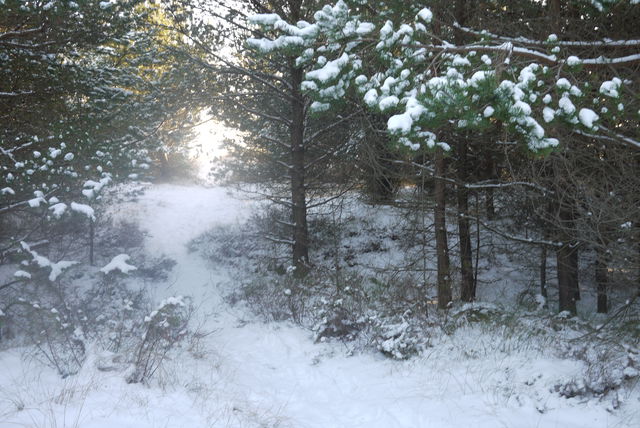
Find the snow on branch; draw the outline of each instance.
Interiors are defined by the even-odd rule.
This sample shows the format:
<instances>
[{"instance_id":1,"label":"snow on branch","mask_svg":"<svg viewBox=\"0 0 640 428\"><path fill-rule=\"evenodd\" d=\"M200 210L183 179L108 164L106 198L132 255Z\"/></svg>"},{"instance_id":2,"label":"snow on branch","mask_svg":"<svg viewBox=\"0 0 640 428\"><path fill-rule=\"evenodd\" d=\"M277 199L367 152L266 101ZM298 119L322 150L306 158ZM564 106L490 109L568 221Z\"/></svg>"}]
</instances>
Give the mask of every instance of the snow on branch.
<instances>
[{"instance_id":1,"label":"snow on branch","mask_svg":"<svg viewBox=\"0 0 640 428\"><path fill-rule=\"evenodd\" d=\"M7 212L19 207L28 205L30 201L26 200L25 201L21 201L16 203L10 204L6 206L0 208L0 214Z\"/></svg>"},{"instance_id":2,"label":"snow on branch","mask_svg":"<svg viewBox=\"0 0 640 428\"><path fill-rule=\"evenodd\" d=\"M99 270L105 274L108 274L116 270L126 274L138 268L127 263L130 258L130 256L126 254L120 254L111 259L113 260Z\"/></svg>"},{"instance_id":3,"label":"snow on branch","mask_svg":"<svg viewBox=\"0 0 640 428\"><path fill-rule=\"evenodd\" d=\"M17 162L12 152L14 151L12 150L7 150L1 147L0 148L0 152L11 159L14 163Z\"/></svg>"},{"instance_id":4,"label":"snow on branch","mask_svg":"<svg viewBox=\"0 0 640 428\"><path fill-rule=\"evenodd\" d=\"M599 58L585 59L581 60L582 64L586 66L592 66L615 65L626 65L632 63L640 62L640 54L634 54L621 57L609 58L603 56L597 57Z\"/></svg>"},{"instance_id":5,"label":"snow on branch","mask_svg":"<svg viewBox=\"0 0 640 428\"><path fill-rule=\"evenodd\" d=\"M10 158L12 161L17 162L17 161L14 156L14 153L28 147L32 146L33 144L32 142L28 142L22 144L18 146L14 146L10 148L6 149L0 147L0 152Z\"/></svg>"},{"instance_id":6,"label":"snow on branch","mask_svg":"<svg viewBox=\"0 0 640 428\"><path fill-rule=\"evenodd\" d=\"M64 203L59 202L49 207L49 210L51 210L54 217L56 218L60 218L65 213L67 209L67 205Z\"/></svg>"},{"instance_id":7,"label":"snow on branch","mask_svg":"<svg viewBox=\"0 0 640 428\"><path fill-rule=\"evenodd\" d=\"M47 268L47 267L51 269L48 279L53 282L61 275L64 270L74 265L78 264L78 262L72 261L68 261L62 260L58 262L52 262L47 258L39 254L34 250L25 242L21 242L22 248L31 255L33 262L42 268Z\"/></svg>"},{"instance_id":8,"label":"snow on branch","mask_svg":"<svg viewBox=\"0 0 640 428\"><path fill-rule=\"evenodd\" d=\"M597 134L590 133L577 129L573 130L576 134L595 139L619 143L621 142L629 145L636 148L640 149L640 141L635 140L631 138L615 132L611 131L601 126L599 128L611 134L612 136Z\"/></svg>"},{"instance_id":9,"label":"snow on branch","mask_svg":"<svg viewBox=\"0 0 640 428\"><path fill-rule=\"evenodd\" d=\"M34 92L32 91L22 91L18 92L0 92L0 97L10 97L8 98L14 97L25 96L34 94Z\"/></svg>"},{"instance_id":10,"label":"snow on branch","mask_svg":"<svg viewBox=\"0 0 640 428\"><path fill-rule=\"evenodd\" d=\"M640 148L640 141L631 138L623 135L614 131L608 129L604 127L600 126L600 128L604 130L614 137L618 140L633 146L637 148Z\"/></svg>"},{"instance_id":11,"label":"snow on branch","mask_svg":"<svg viewBox=\"0 0 640 428\"><path fill-rule=\"evenodd\" d=\"M585 59L581 60L583 64L587 66L610 65L624 65L633 63L640 62L640 54L633 54L635 55L630 55L613 58L609 58L602 56L595 58Z\"/></svg>"},{"instance_id":12,"label":"snow on branch","mask_svg":"<svg viewBox=\"0 0 640 428\"><path fill-rule=\"evenodd\" d=\"M569 60L559 59L554 55L550 55L528 48L514 46L512 42L506 42L500 45L464 45L460 46L449 44L436 45L420 44L415 46L431 51L460 53L463 52L502 52L509 56L513 55L525 58L536 60L543 64L551 66L560 65L569 62ZM580 59L579 62L588 68L595 68L605 66L627 65L633 63L640 62L640 54L635 54L622 57L609 58L601 56L597 58L585 59Z\"/></svg>"},{"instance_id":13,"label":"snow on branch","mask_svg":"<svg viewBox=\"0 0 640 428\"><path fill-rule=\"evenodd\" d=\"M272 242L277 244L292 245L294 244L294 241L282 238L279 238L267 235L264 235L264 238Z\"/></svg>"},{"instance_id":14,"label":"snow on branch","mask_svg":"<svg viewBox=\"0 0 640 428\"><path fill-rule=\"evenodd\" d=\"M37 49L42 48L56 44L59 42L51 41L40 43L21 43L10 41L0 41L0 45L7 47L11 47L23 49Z\"/></svg>"},{"instance_id":15,"label":"snow on branch","mask_svg":"<svg viewBox=\"0 0 640 428\"><path fill-rule=\"evenodd\" d=\"M43 31L44 27L45 26L38 26L40 27L30 29L20 30L7 31L2 33L0 33L0 40L3 40L8 38L17 37L23 37L36 33Z\"/></svg>"},{"instance_id":16,"label":"snow on branch","mask_svg":"<svg viewBox=\"0 0 640 428\"><path fill-rule=\"evenodd\" d=\"M36 197L16 202L0 207L0 214L11 211L16 208L24 206L28 206L33 208L37 208L42 203L48 203L46 198L55 193L57 188L46 194L40 191L34 192ZM8 191L4 193L9 193Z\"/></svg>"},{"instance_id":17,"label":"snow on branch","mask_svg":"<svg viewBox=\"0 0 640 428\"><path fill-rule=\"evenodd\" d=\"M514 186L518 186L529 187L531 188L547 194L554 194L554 192L542 186L533 183L527 182L515 181L513 182L505 182L501 183L489 182L482 182L465 184L464 187L470 189L477 189L498 188L502 188Z\"/></svg>"},{"instance_id":18,"label":"snow on branch","mask_svg":"<svg viewBox=\"0 0 640 428\"><path fill-rule=\"evenodd\" d=\"M89 206L85 204L80 204L75 202L71 202L70 206L71 210L77 212L86 216L91 220L95 220L95 213L93 209Z\"/></svg>"},{"instance_id":19,"label":"snow on branch","mask_svg":"<svg viewBox=\"0 0 640 428\"><path fill-rule=\"evenodd\" d=\"M610 40L578 41L554 41L553 45L565 47L580 47L587 48L591 47L606 48L631 47L640 46L640 39L630 39L628 40ZM467 27L462 26L456 22L452 25L457 29L470 34L480 37L487 37L496 40L527 45L544 47L550 45L549 41L530 39L523 37L509 37L491 33L485 30L480 31Z\"/></svg>"}]
</instances>

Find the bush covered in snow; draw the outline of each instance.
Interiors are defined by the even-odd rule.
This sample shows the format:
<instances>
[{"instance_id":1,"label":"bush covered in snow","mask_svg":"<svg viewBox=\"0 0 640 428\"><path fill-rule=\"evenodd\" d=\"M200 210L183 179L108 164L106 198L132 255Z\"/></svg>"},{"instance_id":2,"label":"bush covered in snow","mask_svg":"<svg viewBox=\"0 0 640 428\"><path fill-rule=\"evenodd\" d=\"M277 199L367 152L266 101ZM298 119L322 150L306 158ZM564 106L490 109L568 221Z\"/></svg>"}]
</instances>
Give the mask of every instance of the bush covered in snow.
<instances>
[{"instance_id":1,"label":"bush covered in snow","mask_svg":"<svg viewBox=\"0 0 640 428\"><path fill-rule=\"evenodd\" d=\"M161 366L168 353L187 336L189 319L192 310L188 300L181 296L166 299L159 304L157 308L144 318L144 325L139 331L141 338L135 349L131 372L127 376L127 382L136 383L148 381Z\"/></svg>"}]
</instances>

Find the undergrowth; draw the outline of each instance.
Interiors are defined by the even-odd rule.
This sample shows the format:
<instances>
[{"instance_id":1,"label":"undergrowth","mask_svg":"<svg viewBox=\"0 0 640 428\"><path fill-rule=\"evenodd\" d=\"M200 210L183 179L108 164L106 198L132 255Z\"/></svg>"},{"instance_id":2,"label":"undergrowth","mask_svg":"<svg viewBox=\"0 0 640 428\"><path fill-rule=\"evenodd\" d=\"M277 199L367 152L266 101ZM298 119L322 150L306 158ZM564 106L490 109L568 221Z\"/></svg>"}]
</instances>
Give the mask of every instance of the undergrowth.
<instances>
[{"instance_id":1,"label":"undergrowth","mask_svg":"<svg viewBox=\"0 0 640 428\"><path fill-rule=\"evenodd\" d=\"M311 238L322 244L316 253L317 264L302 279L286 261L287 248L275 249L273 242L259 238L269 221L263 217L240 228L214 229L194 241L191 248L199 252L213 263L244 268L237 271L234 287L227 296L228 303L245 305L260 322L291 321L312 331L316 341L341 341L350 352L366 352L373 349L390 358L402 360L430 354L435 346L455 346L464 358L474 359L506 355L537 355L578 361L585 366L583 375L557 381L554 392L564 397L588 396L599 397L637 385L640 371L638 343L640 318L632 313L608 323L606 328L597 329L602 319L589 320L553 313L535 291L526 288L509 306L486 303L455 304L449 311L438 310L434 287L420 271L369 268L360 262L360 255L387 254L395 239L379 238L384 234L365 219L363 223L348 215L340 225L325 218L309 230L320 235ZM397 246L408 246L406 240L397 239Z\"/></svg>"}]
</instances>

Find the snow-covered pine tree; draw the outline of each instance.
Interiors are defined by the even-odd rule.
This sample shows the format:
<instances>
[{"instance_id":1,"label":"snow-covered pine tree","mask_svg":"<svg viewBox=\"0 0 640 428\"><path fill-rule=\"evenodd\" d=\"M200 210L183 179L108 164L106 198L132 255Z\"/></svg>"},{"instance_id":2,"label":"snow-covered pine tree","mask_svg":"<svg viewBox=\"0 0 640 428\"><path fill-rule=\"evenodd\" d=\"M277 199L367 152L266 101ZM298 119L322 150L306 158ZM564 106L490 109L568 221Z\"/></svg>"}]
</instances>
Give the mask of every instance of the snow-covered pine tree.
<instances>
[{"instance_id":1,"label":"snow-covered pine tree","mask_svg":"<svg viewBox=\"0 0 640 428\"><path fill-rule=\"evenodd\" d=\"M340 109L337 117L328 122L311 114L309 97L302 92L301 83L308 65L295 61L303 52L293 45L281 50L273 50L268 46L280 42L269 37L275 34L260 20L247 20L247 14L261 12L270 17L283 16L288 20L297 21L308 19L316 2L294 1L278 2L257 1L244 3L239 7L231 7L223 2L198 2L203 14L212 18L191 29L186 29L205 57L215 83L210 91L211 113L213 117L244 133L240 143L229 142L226 149L230 152L221 175L233 174L233 180L255 184L251 190L277 204L285 214L276 219L278 232L266 237L271 240L291 247L291 263L299 274L303 274L309 269L309 250L308 211L327 202L341 193L345 174L355 168L349 148L353 143L350 124L357 112ZM302 40L313 35L303 31L285 36L292 40ZM223 49L218 38L221 33L229 35L230 44ZM251 36L251 40L245 45L245 39Z\"/></svg>"},{"instance_id":2,"label":"snow-covered pine tree","mask_svg":"<svg viewBox=\"0 0 640 428\"><path fill-rule=\"evenodd\" d=\"M24 247L19 243L43 243L51 238L49 226L62 216L78 215L91 221L94 216L90 206L99 198L103 187L113 181L144 174L150 167L150 155L159 145L159 131L172 115L190 105L190 73L179 63L181 40L168 37L157 17L169 6L167 2L153 6L141 0L106 1L90 0L79 2L64 0L37 2L18 0L3 0L0 9L0 106L3 126L0 130L0 167L2 174L0 185L0 263L5 263L14 252Z\"/></svg>"},{"instance_id":3,"label":"snow-covered pine tree","mask_svg":"<svg viewBox=\"0 0 640 428\"><path fill-rule=\"evenodd\" d=\"M429 2L440 14L436 16L428 6L408 16L390 2L380 3L382 11L387 5L397 13L363 14L369 5L357 0L324 7L314 15L314 22L285 22L280 16L264 15L253 17L254 21L280 34L274 41L258 40L251 43L265 52L297 49L304 53L297 58L300 64L312 64L300 87L315 100L311 107L315 112L327 111L350 90L360 94L362 102L375 111L390 113L387 129L398 143L416 151L425 149L452 153L460 138L498 128L504 142L514 142L536 156L543 156L562 146L559 137L569 134L583 135L595 140L613 141L628 147L637 148L639 144L628 119L621 120L620 115L605 112L623 111L625 106L638 104L628 87L635 83L624 76L640 61L636 39L611 41L599 27L581 39L565 39L562 34L551 33L541 37L549 28L547 20L537 25L527 23L520 32L538 36L508 35L463 25L448 17L443 3ZM523 23L530 16L552 16L546 11L556 3L527 2L514 6L509 2L473 2L478 24L489 21L500 31L501 17L516 12ZM606 12L617 8L628 14L637 14L637 1L576 2L577 20L586 30ZM560 309L575 311L572 278L560 281ZM559 260L566 249L575 246L575 241L539 242L559 248ZM450 300L450 289L442 282L439 304L445 308ZM605 49L613 54L589 56L593 48ZM616 70L624 70L625 75L617 76ZM375 61L375 67L368 67L369 61ZM482 144L493 145L494 140Z\"/></svg>"}]
</instances>

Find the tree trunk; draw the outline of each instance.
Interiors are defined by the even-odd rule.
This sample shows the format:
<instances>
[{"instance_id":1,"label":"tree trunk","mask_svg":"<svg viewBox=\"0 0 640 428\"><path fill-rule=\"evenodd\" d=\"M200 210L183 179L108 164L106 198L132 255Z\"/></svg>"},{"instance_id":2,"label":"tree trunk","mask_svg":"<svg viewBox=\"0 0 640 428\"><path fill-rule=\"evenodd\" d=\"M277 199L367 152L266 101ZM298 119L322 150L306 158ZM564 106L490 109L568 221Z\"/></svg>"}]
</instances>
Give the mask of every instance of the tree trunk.
<instances>
[{"instance_id":1,"label":"tree trunk","mask_svg":"<svg viewBox=\"0 0 640 428\"><path fill-rule=\"evenodd\" d=\"M459 246L461 281L461 301L469 302L475 299L475 295L471 241L470 228L468 216L469 212L468 206L469 193L465 185L468 181L469 174L467 161L468 151L468 143L466 139L466 135L461 135L456 147L458 160L456 164L457 178L459 183L456 190L458 215L458 224ZM455 0L454 9L456 21L462 26L466 25L466 21L468 10L467 0ZM465 35L463 31L456 31L454 39L457 44L464 44Z\"/></svg>"},{"instance_id":2,"label":"tree trunk","mask_svg":"<svg viewBox=\"0 0 640 428\"><path fill-rule=\"evenodd\" d=\"M469 194L468 190L464 185L468 180L468 171L467 158L468 144L465 140L460 140L457 145L458 157L457 174L459 183L457 190L458 226L459 237L461 280L461 300L467 302L473 301L475 297L473 266L473 261L470 230L468 214L468 204Z\"/></svg>"},{"instance_id":3,"label":"tree trunk","mask_svg":"<svg viewBox=\"0 0 640 428\"><path fill-rule=\"evenodd\" d=\"M640 295L640 239L637 245L636 258L636 266L635 266L637 274L636 277L636 293L639 297ZM636 221L636 229L640 229L640 221ZM640 164L640 160L638 163Z\"/></svg>"},{"instance_id":4,"label":"tree trunk","mask_svg":"<svg viewBox=\"0 0 640 428\"><path fill-rule=\"evenodd\" d=\"M95 230L94 221L91 219L89 219L89 261L91 266L95 265L94 264L94 248L95 234Z\"/></svg>"},{"instance_id":5,"label":"tree trunk","mask_svg":"<svg viewBox=\"0 0 640 428\"><path fill-rule=\"evenodd\" d=\"M293 231L293 264L298 275L307 274L309 267L307 214L305 180L305 151L303 139L304 131L304 99L300 91L300 86L303 79L303 69L292 68L291 72L292 94L292 122L290 130L291 144L291 192Z\"/></svg>"},{"instance_id":6,"label":"tree trunk","mask_svg":"<svg viewBox=\"0 0 640 428\"><path fill-rule=\"evenodd\" d=\"M570 260L571 264L571 286L573 290L575 300L577 301L581 299L579 285L579 251L577 247L572 249Z\"/></svg>"},{"instance_id":7,"label":"tree trunk","mask_svg":"<svg viewBox=\"0 0 640 428\"><path fill-rule=\"evenodd\" d=\"M494 192L494 188L489 188L485 190L485 205L486 215L488 220L494 220L495 218Z\"/></svg>"},{"instance_id":8,"label":"tree trunk","mask_svg":"<svg viewBox=\"0 0 640 428\"><path fill-rule=\"evenodd\" d=\"M560 207L559 215L561 231L559 231L563 238L563 245L557 251L557 262L559 297L559 311L568 311L574 315L577 313L576 306L576 302L579 297L578 280L578 250L576 245L572 241L572 237L574 225L574 215L571 211L564 207Z\"/></svg>"},{"instance_id":9,"label":"tree trunk","mask_svg":"<svg viewBox=\"0 0 640 428\"><path fill-rule=\"evenodd\" d=\"M397 174L394 170L398 169L392 161L394 157L390 150L390 143L386 129L386 120L382 115L374 114L369 114L368 119L370 124L367 129L367 140L363 147L363 163L362 168L365 175L365 189L372 201L378 203L385 203L393 201L397 188Z\"/></svg>"},{"instance_id":10,"label":"tree trunk","mask_svg":"<svg viewBox=\"0 0 640 428\"><path fill-rule=\"evenodd\" d=\"M547 275L547 261L549 253L549 249L546 245L542 245L541 249L540 268L540 291L542 296L546 299L548 298ZM555 205L554 201L550 200L546 205L546 214L550 219L553 215ZM544 240L550 240L550 230L552 230L547 222L545 222L542 227L543 229L543 236Z\"/></svg>"},{"instance_id":11,"label":"tree trunk","mask_svg":"<svg viewBox=\"0 0 640 428\"><path fill-rule=\"evenodd\" d=\"M486 216L488 220L495 220L494 188L487 188L484 193L485 193L485 206ZM492 179L496 179L496 168L494 159L492 151L487 151L484 157L485 165L485 170L486 178Z\"/></svg>"},{"instance_id":12,"label":"tree trunk","mask_svg":"<svg viewBox=\"0 0 640 428\"><path fill-rule=\"evenodd\" d=\"M550 0L548 4L549 4L549 9L550 27L552 32L558 35L562 33L562 15L561 4L562 0Z\"/></svg>"},{"instance_id":13,"label":"tree trunk","mask_svg":"<svg viewBox=\"0 0 640 428\"><path fill-rule=\"evenodd\" d=\"M544 244L541 248L540 267L540 292L542 296L546 299L548 297L547 288L547 248Z\"/></svg>"},{"instance_id":14,"label":"tree trunk","mask_svg":"<svg viewBox=\"0 0 640 428\"><path fill-rule=\"evenodd\" d=\"M446 182L440 178L445 175L445 165L442 148L437 147L435 152L436 176L434 187L435 199L435 206L434 217L436 236L437 270L437 279L438 307L441 309L446 309L452 300L452 296L450 280L450 269L449 254L446 225Z\"/></svg>"},{"instance_id":15,"label":"tree trunk","mask_svg":"<svg viewBox=\"0 0 640 428\"><path fill-rule=\"evenodd\" d=\"M608 273L607 271L608 265L606 249L600 247L596 249L595 278L597 286L597 313L608 313Z\"/></svg>"},{"instance_id":16,"label":"tree trunk","mask_svg":"<svg viewBox=\"0 0 640 428\"><path fill-rule=\"evenodd\" d=\"M559 312L568 311L575 316L577 312L576 306L575 291L573 287L574 283L572 276L574 270L571 265L572 249L570 244L567 243L557 250L557 268L558 276L559 298Z\"/></svg>"}]
</instances>

